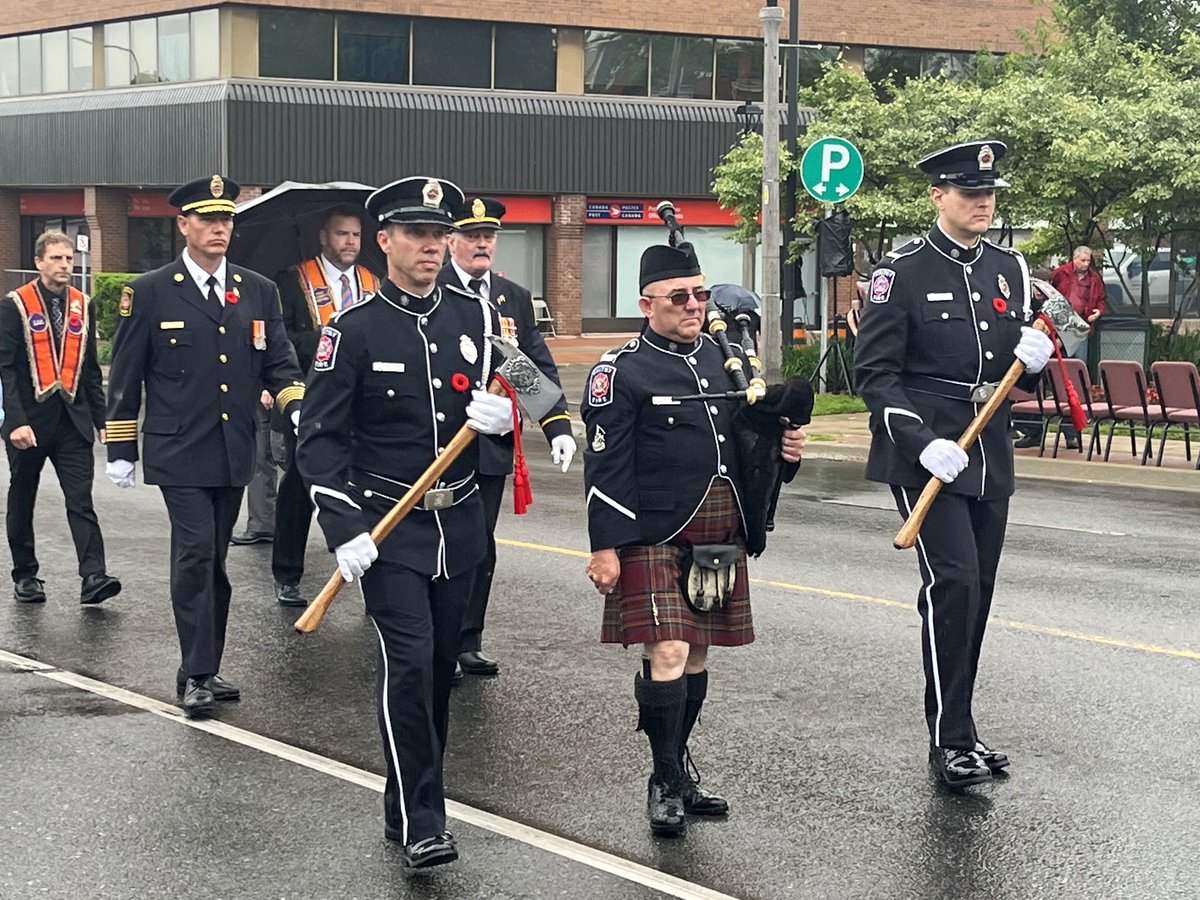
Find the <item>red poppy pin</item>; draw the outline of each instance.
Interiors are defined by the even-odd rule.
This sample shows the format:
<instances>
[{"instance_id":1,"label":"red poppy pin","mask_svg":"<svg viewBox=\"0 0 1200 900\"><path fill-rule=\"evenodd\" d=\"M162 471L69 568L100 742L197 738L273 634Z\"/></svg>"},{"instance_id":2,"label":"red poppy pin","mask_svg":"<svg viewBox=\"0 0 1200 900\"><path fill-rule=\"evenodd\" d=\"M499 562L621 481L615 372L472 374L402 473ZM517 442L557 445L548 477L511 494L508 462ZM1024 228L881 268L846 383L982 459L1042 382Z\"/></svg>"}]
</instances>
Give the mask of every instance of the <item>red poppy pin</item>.
<instances>
[{"instance_id":1,"label":"red poppy pin","mask_svg":"<svg viewBox=\"0 0 1200 900\"><path fill-rule=\"evenodd\" d=\"M237 304L239 299L238 295L236 291L227 291L225 296L225 300L227 304Z\"/></svg>"},{"instance_id":2,"label":"red poppy pin","mask_svg":"<svg viewBox=\"0 0 1200 900\"><path fill-rule=\"evenodd\" d=\"M464 373L455 373L451 379L451 386L456 392L465 393L470 389L471 384L469 379Z\"/></svg>"},{"instance_id":3,"label":"red poppy pin","mask_svg":"<svg viewBox=\"0 0 1200 900\"><path fill-rule=\"evenodd\" d=\"M1003 298L997 297L992 302L993 308L997 314L1004 314L1007 310L1007 303Z\"/></svg>"}]
</instances>

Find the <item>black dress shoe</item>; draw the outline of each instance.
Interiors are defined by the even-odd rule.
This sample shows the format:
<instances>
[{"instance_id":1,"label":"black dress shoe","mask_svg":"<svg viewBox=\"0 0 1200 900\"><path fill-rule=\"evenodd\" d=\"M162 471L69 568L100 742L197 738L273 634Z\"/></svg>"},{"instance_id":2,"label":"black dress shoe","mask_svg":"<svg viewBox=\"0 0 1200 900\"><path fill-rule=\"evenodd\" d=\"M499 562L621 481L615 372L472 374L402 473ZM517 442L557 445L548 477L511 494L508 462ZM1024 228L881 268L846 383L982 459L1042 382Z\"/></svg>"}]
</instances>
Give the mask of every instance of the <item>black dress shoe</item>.
<instances>
[{"instance_id":1,"label":"black dress shoe","mask_svg":"<svg viewBox=\"0 0 1200 900\"><path fill-rule=\"evenodd\" d=\"M494 676L499 674L499 666L497 661L476 650L459 653L458 662L463 672L468 675L479 676Z\"/></svg>"},{"instance_id":2,"label":"black dress shoe","mask_svg":"<svg viewBox=\"0 0 1200 900\"><path fill-rule=\"evenodd\" d=\"M683 802L678 789L671 786L652 774L648 787L647 812L651 831L655 836L670 837L680 837L686 834L687 826Z\"/></svg>"},{"instance_id":3,"label":"black dress shoe","mask_svg":"<svg viewBox=\"0 0 1200 900\"><path fill-rule=\"evenodd\" d=\"M288 607L306 607L309 602L300 595L298 585L290 584L285 584L276 582L275 587L277 600L280 605Z\"/></svg>"},{"instance_id":4,"label":"black dress shoe","mask_svg":"<svg viewBox=\"0 0 1200 900\"><path fill-rule=\"evenodd\" d=\"M85 577L82 583L80 603L84 605L98 604L120 593L122 586L118 579L103 573L99 573Z\"/></svg>"},{"instance_id":5,"label":"black dress shoe","mask_svg":"<svg viewBox=\"0 0 1200 900\"><path fill-rule=\"evenodd\" d=\"M459 857L454 838L447 832L409 843L404 846L404 863L406 868L418 869L442 865L456 861Z\"/></svg>"},{"instance_id":6,"label":"black dress shoe","mask_svg":"<svg viewBox=\"0 0 1200 900\"><path fill-rule=\"evenodd\" d=\"M709 817L720 817L728 815L729 806L726 800L701 788L697 783L688 778L683 783L681 793L684 812L690 815Z\"/></svg>"},{"instance_id":7,"label":"black dress shoe","mask_svg":"<svg viewBox=\"0 0 1200 900\"><path fill-rule=\"evenodd\" d=\"M232 536L230 542L233 545L250 545L260 543L271 543L273 540L273 533L247 530L243 532Z\"/></svg>"},{"instance_id":8,"label":"black dress shoe","mask_svg":"<svg viewBox=\"0 0 1200 900\"><path fill-rule=\"evenodd\" d=\"M218 674L205 679L204 687L208 689L215 701L235 701L240 699L240 688L227 681ZM183 696L187 680L181 671L177 671L176 680L177 695Z\"/></svg>"},{"instance_id":9,"label":"black dress shoe","mask_svg":"<svg viewBox=\"0 0 1200 900\"><path fill-rule=\"evenodd\" d=\"M456 660L454 672L452 678L452 687L458 686L464 680L464 673L461 664Z\"/></svg>"},{"instance_id":10,"label":"black dress shoe","mask_svg":"<svg viewBox=\"0 0 1200 900\"><path fill-rule=\"evenodd\" d=\"M1040 446L1041 440L1041 435L1023 434L1013 444L1014 448L1021 449L1036 447Z\"/></svg>"},{"instance_id":11,"label":"black dress shoe","mask_svg":"<svg viewBox=\"0 0 1200 900\"><path fill-rule=\"evenodd\" d=\"M993 774L998 773L1007 768L1010 764L1009 758L1002 752L994 750L988 747L981 741L977 741L974 750Z\"/></svg>"},{"instance_id":12,"label":"black dress shoe","mask_svg":"<svg viewBox=\"0 0 1200 900\"><path fill-rule=\"evenodd\" d=\"M14 583L14 599L19 602L28 603L41 603L46 601L46 596L44 590L44 581L35 577L29 576L20 579Z\"/></svg>"},{"instance_id":13,"label":"black dress shoe","mask_svg":"<svg viewBox=\"0 0 1200 900\"><path fill-rule=\"evenodd\" d=\"M186 716L193 719L211 716L214 709L215 701L213 694L206 685L209 679L189 678L186 683L181 703Z\"/></svg>"},{"instance_id":14,"label":"black dress shoe","mask_svg":"<svg viewBox=\"0 0 1200 900\"><path fill-rule=\"evenodd\" d=\"M1065 439L1065 445L1068 450L1074 450L1078 451L1081 450L1081 443L1079 437L1069 437Z\"/></svg>"},{"instance_id":15,"label":"black dress shoe","mask_svg":"<svg viewBox=\"0 0 1200 900\"><path fill-rule=\"evenodd\" d=\"M992 771L975 751L951 748L930 747L930 765L940 782L951 788L962 787L992 780Z\"/></svg>"}]
</instances>

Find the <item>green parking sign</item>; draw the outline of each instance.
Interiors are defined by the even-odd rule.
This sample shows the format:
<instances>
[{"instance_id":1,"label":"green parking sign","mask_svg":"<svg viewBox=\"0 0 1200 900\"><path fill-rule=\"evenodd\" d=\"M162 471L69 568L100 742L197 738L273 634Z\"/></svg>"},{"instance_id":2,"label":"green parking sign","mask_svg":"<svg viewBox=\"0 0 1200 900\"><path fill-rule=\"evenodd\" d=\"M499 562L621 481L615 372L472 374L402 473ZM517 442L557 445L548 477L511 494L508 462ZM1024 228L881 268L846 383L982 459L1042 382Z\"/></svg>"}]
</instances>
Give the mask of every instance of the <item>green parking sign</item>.
<instances>
[{"instance_id":1,"label":"green parking sign","mask_svg":"<svg viewBox=\"0 0 1200 900\"><path fill-rule=\"evenodd\" d=\"M804 188L817 200L828 203L842 202L854 194L861 185L864 173L864 166L861 154L855 146L843 138L829 137L814 142L805 152L801 161L800 175Z\"/></svg>"}]
</instances>

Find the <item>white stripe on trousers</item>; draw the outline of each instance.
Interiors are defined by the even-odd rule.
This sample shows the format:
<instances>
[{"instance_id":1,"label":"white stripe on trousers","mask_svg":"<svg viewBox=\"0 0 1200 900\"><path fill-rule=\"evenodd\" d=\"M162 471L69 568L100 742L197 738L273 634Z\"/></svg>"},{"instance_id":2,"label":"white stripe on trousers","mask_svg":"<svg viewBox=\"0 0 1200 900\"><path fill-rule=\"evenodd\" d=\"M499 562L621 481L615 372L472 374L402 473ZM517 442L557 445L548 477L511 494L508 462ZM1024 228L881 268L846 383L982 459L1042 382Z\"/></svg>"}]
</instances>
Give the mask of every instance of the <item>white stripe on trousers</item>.
<instances>
[{"instance_id":1,"label":"white stripe on trousers","mask_svg":"<svg viewBox=\"0 0 1200 900\"><path fill-rule=\"evenodd\" d=\"M396 775L399 791L402 832L402 843L407 845L409 824L406 807L402 776L390 715L388 700L389 670L387 648L378 625L372 615L371 620L376 629L380 642L383 670L382 677L381 700L384 723L387 732L388 748Z\"/></svg>"},{"instance_id":2,"label":"white stripe on trousers","mask_svg":"<svg viewBox=\"0 0 1200 900\"><path fill-rule=\"evenodd\" d=\"M934 607L932 599L932 587L937 581L922 540L918 532L917 543L918 551L929 574L929 584L925 589L926 611L926 626L928 634L935 691L938 709L932 737L935 746L940 746L940 724L943 712L943 705L940 682L940 677L934 623ZM912 508L906 488L901 487L900 491L903 498L908 516L912 516Z\"/></svg>"}]
</instances>

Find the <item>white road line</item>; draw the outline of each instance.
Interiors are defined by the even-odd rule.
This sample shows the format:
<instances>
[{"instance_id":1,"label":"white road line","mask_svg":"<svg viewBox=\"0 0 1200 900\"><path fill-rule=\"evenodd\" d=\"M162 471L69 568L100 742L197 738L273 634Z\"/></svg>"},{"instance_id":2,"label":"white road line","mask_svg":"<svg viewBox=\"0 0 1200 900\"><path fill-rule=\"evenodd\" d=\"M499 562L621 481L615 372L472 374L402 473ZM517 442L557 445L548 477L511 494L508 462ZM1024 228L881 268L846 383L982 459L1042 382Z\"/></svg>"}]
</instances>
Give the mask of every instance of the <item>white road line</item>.
<instances>
[{"instance_id":1,"label":"white road line","mask_svg":"<svg viewBox=\"0 0 1200 900\"><path fill-rule=\"evenodd\" d=\"M199 730L275 757L380 793L384 791L385 779L375 774L214 719L189 720L176 706L0 649L0 662L41 676L53 681L145 711L184 726ZM684 880L608 853L448 799L447 812L454 819L683 900L738 900L732 896Z\"/></svg>"},{"instance_id":2,"label":"white road line","mask_svg":"<svg viewBox=\"0 0 1200 900\"><path fill-rule=\"evenodd\" d=\"M1022 521L1018 519L1009 519L1008 525L1086 534L1097 536L1127 537L1134 536L1129 533L1041 523ZM826 504L889 512L895 512L895 506L880 505L830 498L822 498L818 501Z\"/></svg>"}]
</instances>

